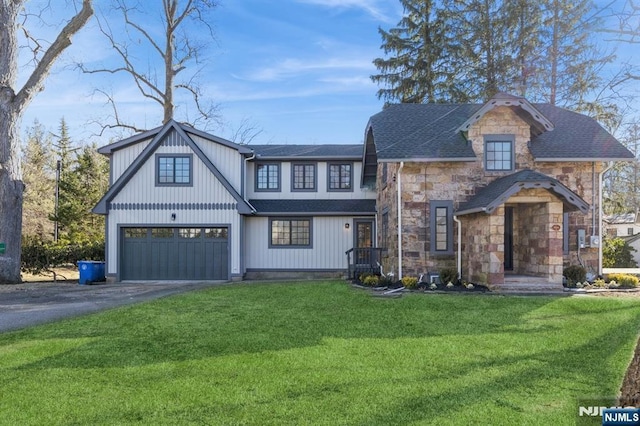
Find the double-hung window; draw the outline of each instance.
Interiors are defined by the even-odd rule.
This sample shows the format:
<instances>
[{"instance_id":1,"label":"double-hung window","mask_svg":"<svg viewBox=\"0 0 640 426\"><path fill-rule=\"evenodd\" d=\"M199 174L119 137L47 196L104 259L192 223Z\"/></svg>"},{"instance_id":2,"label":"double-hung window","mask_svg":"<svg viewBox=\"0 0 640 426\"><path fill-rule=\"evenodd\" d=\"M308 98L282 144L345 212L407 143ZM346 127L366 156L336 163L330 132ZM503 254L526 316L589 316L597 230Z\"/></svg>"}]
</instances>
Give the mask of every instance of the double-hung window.
<instances>
[{"instance_id":1,"label":"double-hung window","mask_svg":"<svg viewBox=\"0 0 640 426\"><path fill-rule=\"evenodd\" d=\"M509 171L514 170L515 155L514 152L514 137L511 135L487 135L485 138L485 169L488 171Z\"/></svg>"},{"instance_id":2,"label":"double-hung window","mask_svg":"<svg viewBox=\"0 0 640 426\"><path fill-rule=\"evenodd\" d=\"M192 155L187 154L183 155L166 155L162 154L156 156L156 184L159 186L188 186L192 185Z\"/></svg>"},{"instance_id":3,"label":"double-hung window","mask_svg":"<svg viewBox=\"0 0 640 426\"><path fill-rule=\"evenodd\" d=\"M269 220L270 226L270 247L275 248L311 248L312 234L311 228L312 224L311 218L273 218Z\"/></svg>"},{"instance_id":4,"label":"double-hung window","mask_svg":"<svg viewBox=\"0 0 640 426\"><path fill-rule=\"evenodd\" d=\"M280 163L258 163L256 166L256 191L280 191Z\"/></svg>"},{"instance_id":5,"label":"double-hung window","mask_svg":"<svg viewBox=\"0 0 640 426\"><path fill-rule=\"evenodd\" d=\"M353 172L352 174L353 167L352 163L328 163L328 191L353 191Z\"/></svg>"},{"instance_id":6,"label":"double-hung window","mask_svg":"<svg viewBox=\"0 0 640 426\"><path fill-rule=\"evenodd\" d=\"M430 203L430 241L431 253L438 254L453 254L453 202L446 200L432 200Z\"/></svg>"},{"instance_id":7,"label":"double-hung window","mask_svg":"<svg viewBox=\"0 0 640 426\"><path fill-rule=\"evenodd\" d=\"M316 171L316 164L308 163L292 164L292 191L316 191L317 186Z\"/></svg>"}]
</instances>

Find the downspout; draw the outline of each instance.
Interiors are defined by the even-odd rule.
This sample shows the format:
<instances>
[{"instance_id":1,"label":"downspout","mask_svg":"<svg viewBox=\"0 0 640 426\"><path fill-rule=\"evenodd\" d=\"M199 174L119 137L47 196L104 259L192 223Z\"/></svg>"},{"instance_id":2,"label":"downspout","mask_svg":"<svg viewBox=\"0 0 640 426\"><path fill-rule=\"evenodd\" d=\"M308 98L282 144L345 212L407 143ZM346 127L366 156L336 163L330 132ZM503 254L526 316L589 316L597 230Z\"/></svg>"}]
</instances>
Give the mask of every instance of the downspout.
<instances>
[{"instance_id":1,"label":"downspout","mask_svg":"<svg viewBox=\"0 0 640 426\"><path fill-rule=\"evenodd\" d=\"M609 162L607 166L602 172L600 172L598 177L599 179L598 185L599 191L599 215L598 222L599 220L598 233L599 237L598 252L598 275L602 276L603 272L603 234L602 236L603 221L602 216L603 218L603 196L602 192L603 182L603 175L608 171L614 166L614 162Z\"/></svg>"},{"instance_id":2,"label":"downspout","mask_svg":"<svg viewBox=\"0 0 640 426\"><path fill-rule=\"evenodd\" d=\"M240 240L240 272L244 280L246 271L245 258L246 251L245 238L245 224L246 218L242 217L240 224L239 236ZM256 157L255 151L250 157L246 157L242 164L241 187L242 194L241 195L243 199L251 209L254 214L257 210L250 204L247 198L247 180L246 176L248 168L248 162Z\"/></svg>"},{"instance_id":3,"label":"downspout","mask_svg":"<svg viewBox=\"0 0 640 426\"><path fill-rule=\"evenodd\" d=\"M397 228L398 234L398 280L401 280L403 278L402 271L402 208L401 201L402 203L401 195L402 197L401 173L405 163L401 160L399 168L396 174L397 189L397 193L398 229Z\"/></svg>"},{"instance_id":4,"label":"downspout","mask_svg":"<svg viewBox=\"0 0 640 426\"><path fill-rule=\"evenodd\" d=\"M462 278L461 271L462 264L461 259L461 222L456 215L453 215L453 219L454 221L457 225L457 260L456 258L457 265L457 269L458 277L459 281Z\"/></svg>"}]
</instances>

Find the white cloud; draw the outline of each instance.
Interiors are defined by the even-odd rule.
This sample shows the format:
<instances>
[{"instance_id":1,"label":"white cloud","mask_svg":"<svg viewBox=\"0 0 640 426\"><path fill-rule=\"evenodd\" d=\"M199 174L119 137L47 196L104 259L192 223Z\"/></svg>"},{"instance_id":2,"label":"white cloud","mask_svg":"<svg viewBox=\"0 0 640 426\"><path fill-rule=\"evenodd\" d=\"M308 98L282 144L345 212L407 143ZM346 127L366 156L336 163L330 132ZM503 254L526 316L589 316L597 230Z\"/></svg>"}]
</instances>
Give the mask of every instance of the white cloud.
<instances>
[{"instance_id":1,"label":"white cloud","mask_svg":"<svg viewBox=\"0 0 640 426\"><path fill-rule=\"evenodd\" d=\"M322 61L317 60L307 61L289 58L283 60L274 66L258 69L250 73L243 75L235 73L234 77L238 79L259 82L278 81L290 78L304 74L334 70L360 70L367 71L372 68L371 60L367 58L366 59L350 58L332 58Z\"/></svg>"},{"instance_id":2,"label":"white cloud","mask_svg":"<svg viewBox=\"0 0 640 426\"><path fill-rule=\"evenodd\" d=\"M385 22L389 22L390 17L385 13L383 11L378 5L379 1L373 0L297 0L297 2L317 5L331 8L346 9L353 8L362 10L377 20Z\"/></svg>"}]
</instances>

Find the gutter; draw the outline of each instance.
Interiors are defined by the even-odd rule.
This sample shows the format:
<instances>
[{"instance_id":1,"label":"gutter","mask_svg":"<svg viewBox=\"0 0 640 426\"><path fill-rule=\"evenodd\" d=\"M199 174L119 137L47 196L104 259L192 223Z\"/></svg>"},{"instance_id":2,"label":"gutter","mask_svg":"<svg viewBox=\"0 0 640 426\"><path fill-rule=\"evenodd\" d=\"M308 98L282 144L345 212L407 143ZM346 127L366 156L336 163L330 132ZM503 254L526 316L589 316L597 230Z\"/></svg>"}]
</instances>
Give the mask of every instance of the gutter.
<instances>
[{"instance_id":1,"label":"gutter","mask_svg":"<svg viewBox=\"0 0 640 426\"><path fill-rule=\"evenodd\" d=\"M598 246L598 275L602 276L603 272L603 243L602 239L603 217L603 205L602 207L603 199L602 189L603 185L603 175L608 171L614 166L614 162L609 161L608 164L598 176L599 199L598 204L599 214L598 223L599 221L598 230L599 243Z\"/></svg>"},{"instance_id":2,"label":"gutter","mask_svg":"<svg viewBox=\"0 0 640 426\"><path fill-rule=\"evenodd\" d=\"M397 187L397 197L398 223L397 227L398 237L398 278L400 281L403 277L402 272L402 210L401 195L402 197L401 173L404 166L404 161L400 161L400 166L398 170L396 175Z\"/></svg>"},{"instance_id":3,"label":"gutter","mask_svg":"<svg viewBox=\"0 0 640 426\"><path fill-rule=\"evenodd\" d=\"M248 200L246 195L247 193L246 187L247 185L246 172L248 168L247 163L257 157L254 151L251 156L244 159L242 174L242 184L241 182L242 190L242 196L244 200L247 204L252 210L252 214L256 214L257 210L251 204Z\"/></svg>"}]
</instances>

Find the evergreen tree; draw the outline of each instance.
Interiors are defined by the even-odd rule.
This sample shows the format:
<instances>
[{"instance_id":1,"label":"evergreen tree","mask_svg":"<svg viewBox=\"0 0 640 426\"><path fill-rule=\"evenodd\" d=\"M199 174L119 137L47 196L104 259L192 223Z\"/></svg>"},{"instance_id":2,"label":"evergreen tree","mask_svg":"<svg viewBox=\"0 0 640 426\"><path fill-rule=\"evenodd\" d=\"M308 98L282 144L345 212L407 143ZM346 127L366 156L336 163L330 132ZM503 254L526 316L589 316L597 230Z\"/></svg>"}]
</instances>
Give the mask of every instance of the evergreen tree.
<instances>
[{"instance_id":1,"label":"evergreen tree","mask_svg":"<svg viewBox=\"0 0 640 426\"><path fill-rule=\"evenodd\" d=\"M41 124L36 119L27 132L26 143L23 148L23 180L25 185L23 207L22 233L23 237L33 237L42 241L51 240L53 236L53 224L48 216L54 211L54 188L55 184L54 165L51 148L51 139Z\"/></svg>"},{"instance_id":2,"label":"evergreen tree","mask_svg":"<svg viewBox=\"0 0 640 426\"><path fill-rule=\"evenodd\" d=\"M450 99L448 83L452 78L451 71L446 61L446 49L444 25L440 11L435 6L436 2L429 0L401 0L405 13L397 27L386 31L381 28L378 29L383 41L382 48L385 54L392 54L387 58L377 58L373 62L381 73L371 76L373 81L384 86L377 93L378 97L388 102L429 103Z\"/></svg>"},{"instance_id":3,"label":"evergreen tree","mask_svg":"<svg viewBox=\"0 0 640 426\"><path fill-rule=\"evenodd\" d=\"M600 73L603 66L612 60L612 55L603 55L596 49L593 37L596 22L593 5L590 0L448 0L436 1L400 0L406 12L398 27L389 31L379 30L383 40L382 49L390 57L373 61L381 74L372 76L373 81L386 86L377 93L388 102L484 102L500 91L520 94L535 102L544 102L584 112L601 120L613 120L616 112L612 102L603 103L594 91L603 85Z\"/></svg>"},{"instance_id":4,"label":"evergreen tree","mask_svg":"<svg viewBox=\"0 0 640 426\"><path fill-rule=\"evenodd\" d=\"M108 188L108 161L98 153L96 144L89 146L85 146L76 157L70 170L65 171L64 177L61 181L61 202L59 208L59 219L63 229L62 237L72 243L82 243L104 241L104 216L94 215L91 211Z\"/></svg>"},{"instance_id":5,"label":"evergreen tree","mask_svg":"<svg viewBox=\"0 0 640 426\"><path fill-rule=\"evenodd\" d=\"M66 233L75 217L68 215L69 206L74 204L74 197L72 185L70 182L73 178L73 170L75 167L75 160L73 153L77 150L73 148L66 122L63 116L60 122L59 135L57 135L58 140L54 145L56 149L57 158L56 165L56 188L57 192L56 197L56 203L53 214L50 218L55 224L54 237L56 240L60 238L62 234Z\"/></svg>"}]
</instances>

